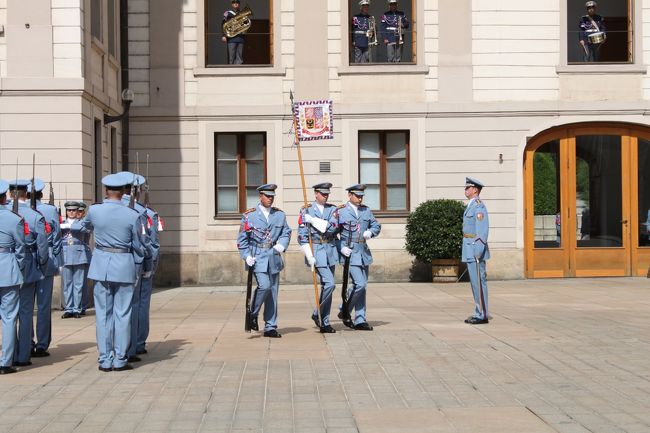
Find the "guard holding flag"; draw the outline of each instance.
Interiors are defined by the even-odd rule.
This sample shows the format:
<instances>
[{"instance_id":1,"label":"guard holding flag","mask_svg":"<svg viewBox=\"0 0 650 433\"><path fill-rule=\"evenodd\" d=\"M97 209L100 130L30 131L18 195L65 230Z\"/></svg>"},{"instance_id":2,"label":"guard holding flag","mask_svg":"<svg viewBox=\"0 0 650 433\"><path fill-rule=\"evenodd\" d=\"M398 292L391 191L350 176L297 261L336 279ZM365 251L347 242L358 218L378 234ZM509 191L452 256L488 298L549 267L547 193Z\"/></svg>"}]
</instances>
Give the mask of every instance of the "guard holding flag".
<instances>
[{"instance_id":1,"label":"guard holding flag","mask_svg":"<svg viewBox=\"0 0 650 433\"><path fill-rule=\"evenodd\" d=\"M248 209L242 216L240 231L237 240L238 247L241 258L246 262L246 268L254 266L254 273L257 285L251 306L252 323L250 329L259 330L257 317L264 304L264 318L265 322L264 337L278 338L282 336L277 330L278 296L280 273L284 267L282 255L290 243L291 230L287 223L285 213L272 205L276 194L277 184L265 184L258 187L260 202L256 208Z\"/></svg>"},{"instance_id":2,"label":"guard holding flag","mask_svg":"<svg viewBox=\"0 0 650 433\"><path fill-rule=\"evenodd\" d=\"M335 333L336 331L330 324L329 319L333 294L335 287L334 273L336 264L338 260L337 242L338 220L338 214L336 206L327 202L332 184L327 182L314 185L315 201L306 207L301 208L298 222L299 226L298 237L298 242L305 256L305 263L315 268L321 284L320 302L320 322L318 311L314 309L312 319L320 329L320 333ZM313 252L309 244L309 235L311 236Z\"/></svg>"},{"instance_id":3,"label":"guard holding flag","mask_svg":"<svg viewBox=\"0 0 650 433\"><path fill-rule=\"evenodd\" d=\"M486 278L486 260L490 258L488 244L489 224L488 213L484 203L478 196L484 186L479 180L466 176L465 195L469 200L463 216L463 227L462 260L467 266L475 304L475 309L472 315L467 318L464 322L472 325L485 324L489 322L488 305L488 290Z\"/></svg>"}]
</instances>

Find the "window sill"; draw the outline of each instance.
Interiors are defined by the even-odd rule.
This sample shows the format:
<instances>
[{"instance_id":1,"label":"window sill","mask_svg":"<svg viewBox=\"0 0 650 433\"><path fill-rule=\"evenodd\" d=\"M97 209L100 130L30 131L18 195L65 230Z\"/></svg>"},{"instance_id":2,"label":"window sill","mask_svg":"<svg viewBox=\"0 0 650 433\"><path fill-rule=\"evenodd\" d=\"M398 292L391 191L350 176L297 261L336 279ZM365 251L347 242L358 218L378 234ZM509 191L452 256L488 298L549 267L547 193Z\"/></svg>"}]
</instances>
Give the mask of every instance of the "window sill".
<instances>
[{"instance_id":1,"label":"window sill","mask_svg":"<svg viewBox=\"0 0 650 433\"><path fill-rule=\"evenodd\" d=\"M223 65L225 66L213 67L200 67L194 68L193 73L195 77L217 77L240 76L252 77L253 76L286 76L286 69L278 66L253 65L249 66L233 66Z\"/></svg>"},{"instance_id":2,"label":"window sill","mask_svg":"<svg viewBox=\"0 0 650 433\"><path fill-rule=\"evenodd\" d=\"M556 71L559 75L566 74L573 74L577 75L590 74L636 74L643 75L647 73L647 66L638 64L609 64L603 63L599 64L588 63L582 64L560 65L556 66Z\"/></svg>"},{"instance_id":3,"label":"window sill","mask_svg":"<svg viewBox=\"0 0 650 433\"><path fill-rule=\"evenodd\" d=\"M372 65L360 65L340 66L338 69L338 75L371 75L388 74L411 75L418 74L425 75L429 73L429 66L424 66L412 64L402 64L398 65L392 64L374 64Z\"/></svg>"},{"instance_id":4,"label":"window sill","mask_svg":"<svg viewBox=\"0 0 650 433\"><path fill-rule=\"evenodd\" d=\"M410 213L411 212L405 211L376 211L372 214L383 223L406 223L406 220Z\"/></svg>"},{"instance_id":5,"label":"window sill","mask_svg":"<svg viewBox=\"0 0 650 433\"><path fill-rule=\"evenodd\" d=\"M225 222L238 223L240 222L242 217L242 213L235 213L231 214L225 214L213 216L213 220L216 221Z\"/></svg>"}]
</instances>

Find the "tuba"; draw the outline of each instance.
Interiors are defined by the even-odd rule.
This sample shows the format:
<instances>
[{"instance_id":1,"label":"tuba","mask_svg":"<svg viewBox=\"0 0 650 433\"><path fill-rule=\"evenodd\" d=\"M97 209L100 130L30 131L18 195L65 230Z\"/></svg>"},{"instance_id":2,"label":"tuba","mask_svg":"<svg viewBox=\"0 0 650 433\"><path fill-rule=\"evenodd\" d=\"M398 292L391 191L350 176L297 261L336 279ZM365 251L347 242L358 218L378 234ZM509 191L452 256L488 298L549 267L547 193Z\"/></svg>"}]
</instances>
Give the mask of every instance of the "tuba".
<instances>
[{"instance_id":1,"label":"tuba","mask_svg":"<svg viewBox=\"0 0 650 433\"><path fill-rule=\"evenodd\" d=\"M368 31L367 29L366 35L368 39L368 45L371 46L377 46L378 44L375 17L371 15L368 19Z\"/></svg>"},{"instance_id":2,"label":"tuba","mask_svg":"<svg viewBox=\"0 0 650 433\"><path fill-rule=\"evenodd\" d=\"M234 37L242 33L244 33L249 29L251 25L251 21L249 17L253 15L253 13L249 6L245 6L240 12L240 13L224 23L222 27L223 33L229 38Z\"/></svg>"}]
</instances>

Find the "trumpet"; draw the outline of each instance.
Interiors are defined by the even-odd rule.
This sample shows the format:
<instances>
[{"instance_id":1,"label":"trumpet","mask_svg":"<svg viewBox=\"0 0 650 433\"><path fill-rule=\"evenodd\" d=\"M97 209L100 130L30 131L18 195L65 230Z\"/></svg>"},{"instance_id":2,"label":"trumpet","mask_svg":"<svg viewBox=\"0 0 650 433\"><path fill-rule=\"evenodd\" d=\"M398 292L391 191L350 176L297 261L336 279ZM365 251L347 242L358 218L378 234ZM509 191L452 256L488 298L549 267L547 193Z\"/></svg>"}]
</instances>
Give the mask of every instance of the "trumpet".
<instances>
[{"instance_id":1,"label":"trumpet","mask_svg":"<svg viewBox=\"0 0 650 433\"><path fill-rule=\"evenodd\" d=\"M403 31L402 16L398 16L397 28L398 36L398 40L400 45L404 43Z\"/></svg>"},{"instance_id":2,"label":"trumpet","mask_svg":"<svg viewBox=\"0 0 650 433\"><path fill-rule=\"evenodd\" d=\"M229 20L224 23L222 27L223 32L229 39L247 31L251 26L251 21L249 17L253 15L253 13L249 6L245 6L241 11L241 12Z\"/></svg>"},{"instance_id":3,"label":"trumpet","mask_svg":"<svg viewBox=\"0 0 650 433\"><path fill-rule=\"evenodd\" d=\"M378 42L376 28L375 16L370 16L368 19L368 28L370 28L366 31L366 35L368 39L368 45L371 46L378 46Z\"/></svg>"}]
</instances>

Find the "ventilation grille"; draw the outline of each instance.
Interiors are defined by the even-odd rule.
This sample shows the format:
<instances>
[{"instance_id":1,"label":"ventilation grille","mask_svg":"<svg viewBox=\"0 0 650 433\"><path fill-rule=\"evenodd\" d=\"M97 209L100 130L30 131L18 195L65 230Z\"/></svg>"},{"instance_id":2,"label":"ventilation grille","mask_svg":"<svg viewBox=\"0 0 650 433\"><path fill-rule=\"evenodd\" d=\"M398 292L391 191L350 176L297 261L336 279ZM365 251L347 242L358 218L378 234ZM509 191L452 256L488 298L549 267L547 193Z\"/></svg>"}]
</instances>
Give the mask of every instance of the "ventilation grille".
<instances>
[{"instance_id":1,"label":"ventilation grille","mask_svg":"<svg viewBox=\"0 0 650 433\"><path fill-rule=\"evenodd\" d=\"M330 173L331 171L331 163L329 162L325 162L321 161L320 163L319 161L319 172L322 173Z\"/></svg>"}]
</instances>

